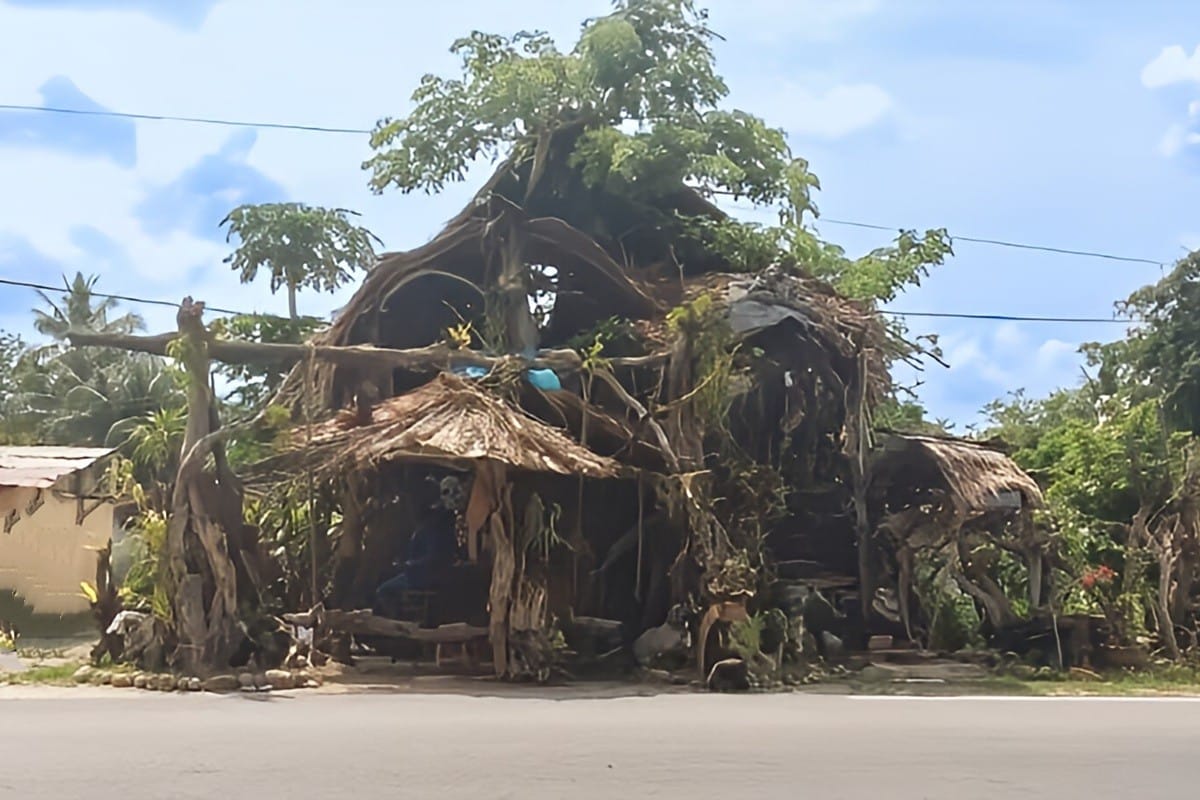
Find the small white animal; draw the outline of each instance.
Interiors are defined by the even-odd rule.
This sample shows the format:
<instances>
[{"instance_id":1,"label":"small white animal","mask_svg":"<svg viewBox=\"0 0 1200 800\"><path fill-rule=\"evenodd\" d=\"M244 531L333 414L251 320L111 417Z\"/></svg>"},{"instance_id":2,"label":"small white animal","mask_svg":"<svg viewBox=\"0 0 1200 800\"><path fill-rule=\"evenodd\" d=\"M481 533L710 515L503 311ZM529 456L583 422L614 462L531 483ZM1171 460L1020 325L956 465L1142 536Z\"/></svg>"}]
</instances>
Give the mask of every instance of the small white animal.
<instances>
[{"instance_id":1,"label":"small white animal","mask_svg":"<svg viewBox=\"0 0 1200 800\"><path fill-rule=\"evenodd\" d=\"M664 624L647 630L636 639L633 646L634 656L642 667L649 667L665 655L687 651L691 644L689 632L686 625L687 609L681 605L671 609Z\"/></svg>"}]
</instances>

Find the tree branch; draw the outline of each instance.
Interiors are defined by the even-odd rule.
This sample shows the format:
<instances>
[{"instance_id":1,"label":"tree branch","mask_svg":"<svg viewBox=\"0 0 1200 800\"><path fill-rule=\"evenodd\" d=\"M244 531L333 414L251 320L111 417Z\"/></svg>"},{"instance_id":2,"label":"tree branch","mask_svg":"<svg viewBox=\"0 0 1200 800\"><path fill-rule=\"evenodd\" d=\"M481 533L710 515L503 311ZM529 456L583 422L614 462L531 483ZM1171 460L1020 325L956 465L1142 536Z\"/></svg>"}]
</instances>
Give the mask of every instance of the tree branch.
<instances>
[{"instance_id":1,"label":"tree branch","mask_svg":"<svg viewBox=\"0 0 1200 800\"><path fill-rule=\"evenodd\" d=\"M680 463L662 426L656 421L645 407L625 389L611 372L606 369L597 369L592 373L612 389L617 396L634 412L640 422L644 422L650 427L656 438L660 448L672 472L680 472Z\"/></svg>"},{"instance_id":2,"label":"tree branch","mask_svg":"<svg viewBox=\"0 0 1200 800\"><path fill-rule=\"evenodd\" d=\"M454 350L443 344L411 349L380 348L369 345L340 346L297 344L263 343L211 338L208 342L208 354L212 359L228 363L266 363L286 365L300 362L311 352L316 359L340 366L370 369L386 368L419 371L431 371L455 367L476 366L490 369L512 357L494 357L472 350ZM74 347L106 347L163 356L167 355L168 345L179 337L177 333L143 336L73 331L67 336ZM576 351L568 349L543 350L527 362L531 368L550 369L562 373L578 372L582 367L582 359ZM664 362L668 354L662 353L645 356L610 359L613 366L629 368L655 366Z\"/></svg>"}]
</instances>

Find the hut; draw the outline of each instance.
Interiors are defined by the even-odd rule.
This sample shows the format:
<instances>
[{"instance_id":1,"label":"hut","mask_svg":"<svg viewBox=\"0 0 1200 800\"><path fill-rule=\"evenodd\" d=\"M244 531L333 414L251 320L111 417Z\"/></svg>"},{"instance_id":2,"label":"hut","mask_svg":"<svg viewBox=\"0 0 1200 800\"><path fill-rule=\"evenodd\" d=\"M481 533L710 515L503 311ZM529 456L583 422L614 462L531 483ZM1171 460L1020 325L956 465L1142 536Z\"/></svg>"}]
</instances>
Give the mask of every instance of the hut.
<instances>
[{"instance_id":1,"label":"hut","mask_svg":"<svg viewBox=\"0 0 1200 800\"><path fill-rule=\"evenodd\" d=\"M955 438L890 434L885 437L871 459L868 483L869 511L881 559L891 555L896 591L905 628L912 634L914 565L919 562L941 564L963 592L977 603L993 631L1014 625L1018 620L1010 599L996 581L994 569L1005 553L1015 558L1027 569L1029 610L1036 610L1048 599L1053 555L1049 533L1034 521L1033 512L1045 506L1038 484L995 444Z\"/></svg>"},{"instance_id":2,"label":"hut","mask_svg":"<svg viewBox=\"0 0 1200 800\"><path fill-rule=\"evenodd\" d=\"M188 456L179 473L196 488L174 493L170 540L178 619L193 618L193 631L181 623L179 653L221 667L240 636L234 609L257 607L269 580L251 529L236 513L243 487L256 492L301 487L274 508L292 508L306 497L311 579L309 599L353 629L435 636L409 620L366 621L371 595L403 554L429 482L455 473L469 479L461 557L485 589L461 617L484 610L497 672L516 677L559 641L557 629L588 618L607 631L616 622L626 643L649 629L682 620L729 619L768 607L776 575L839 586L853 614L865 622L875 582L866 491L871 408L889 389L888 364L909 352L868 306L844 297L794 263L773 263L720 244L725 215L696 189L681 184L616 190L581 173L571 154L583 127L565 123L527 148L523 143L441 233L416 250L383 256L330 326L303 345L252 344L214 337L201 325L202 304L186 300L178 314L179 333L153 337L72 334L74 344L122 347L162 354L176 337L190 340L188 370L196 386L208 385L208 359L294 363L275 401L294 410L291 446L240 478L230 475L211 393L189 396ZM301 598L294 585L279 594L293 604Z\"/></svg>"},{"instance_id":3,"label":"hut","mask_svg":"<svg viewBox=\"0 0 1200 800\"><path fill-rule=\"evenodd\" d=\"M305 432L301 463L324 483L340 475L354 476L343 507L351 513L343 520L331 570L330 606L354 608L371 602L371 592L381 578L378 566L404 554L406 517L419 517L422 507L380 516L380 497L411 500L424 494L412 479L440 475L438 502L459 513L457 563L449 563L418 591L405 593L403 613L412 613L414 598L421 604L413 621L424 627L463 626L487 629L498 675L536 673L547 655L508 640L513 637L534 637L547 626L549 611L579 607L580 591L573 581L554 581L546 570L577 576L555 545L564 542L558 529L559 505L553 498L570 489L569 477L611 481L629 473L620 463L595 453L466 378L444 372L425 385L372 407L369 419L349 410ZM586 547L605 534L585 524L582 541ZM510 655L520 659L520 665L509 665Z\"/></svg>"},{"instance_id":4,"label":"hut","mask_svg":"<svg viewBox=\"0 0 1200 800\"><path fill-rule=\"evenodd\" d=\"M870 408L889 388L888 363L904 351L869 307L844 297L794 264L736 264L697 229L726 217L696 190L683 186L636 200L587 183L570 162L571 127L556 132L543 156L517 155L504 162L469 205L424 247L383 257L330 327L312 340L309 355L287 378L278 399L319 420L336 414L339 421L296 433L298 448L325 462L343 510L360 505L364 474L394 461L487 462L531 473L569 475L572 481L541 481L539 498L553 493L571 558L557 561L538 578L544 590L565 569L572 577L570 591L550 591L553 617L593 614L621 619L633 635L662 622L673 605L764 604L776 561L804 567L802 577L838 576L835 583L859 599L870 596L865 473ZM346 566L354 559L377 569L366 538L355 535L339 544L329 600L343 607L361 604L370 581ZM509 583L492 564L493 624L497 581ZM299 474L284 458L271 468ZM608 589L592 586L597 576L609 581ZM518 503L514 527L523 524Z\"/></svg>"}]
</instances>

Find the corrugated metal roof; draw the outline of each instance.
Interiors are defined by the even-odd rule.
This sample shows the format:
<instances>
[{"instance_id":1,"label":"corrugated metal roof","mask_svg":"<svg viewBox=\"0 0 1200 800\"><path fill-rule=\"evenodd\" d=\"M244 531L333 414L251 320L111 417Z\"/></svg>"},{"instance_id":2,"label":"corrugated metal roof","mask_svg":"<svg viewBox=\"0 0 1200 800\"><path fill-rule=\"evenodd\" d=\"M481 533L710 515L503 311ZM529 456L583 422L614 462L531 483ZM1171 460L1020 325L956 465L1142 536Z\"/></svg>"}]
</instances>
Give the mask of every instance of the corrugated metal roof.
<instances>
[{"instance_id":1,"label":"corrugated metal roof","mask_svg":"<svg viewBox=\"0 0 1200 800\"><path fill-rule=\"evenodd\" d=\"M62 477L86 468L115 451L111 448L97 448L42 446L27 447L0 447L0 487L51 488Z\"/></svg>"}]
</instances>

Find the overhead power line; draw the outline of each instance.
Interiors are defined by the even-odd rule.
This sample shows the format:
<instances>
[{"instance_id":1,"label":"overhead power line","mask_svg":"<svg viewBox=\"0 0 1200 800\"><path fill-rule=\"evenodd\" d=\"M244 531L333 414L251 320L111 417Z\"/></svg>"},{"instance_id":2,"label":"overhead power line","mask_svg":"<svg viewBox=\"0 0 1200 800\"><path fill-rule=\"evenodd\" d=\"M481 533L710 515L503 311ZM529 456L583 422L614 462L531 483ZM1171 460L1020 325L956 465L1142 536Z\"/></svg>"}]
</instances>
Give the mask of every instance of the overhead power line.
<instances>
[{"instance_id":1,"label":"overhead power line","mask_svg":"<svg viewBox=\"0 0 1200 800\"><path fill-rule=\"evenodd\" d=\"M881 310L881 313L899 317L960 319L1040 323L1086 324L1100 323L1135 324L1137 319L1074 317L1028 316L1000 314L982 314L947 312L925 312ZM125 302L175 308L179 306L179 302L94 291L91 295ZM55 286L0 277L0 285L4 286L60 293L68 290L62 286ZM206 305L206 310L216 313L229 315L278 317L279 315L240 311Z\"/></svg>"},{"instance_id":2,"label":"overhead power line","mask_svg":"<svg viewBox=\"0 0 1200 800\"><path fill-rule=\"evenodd\" d=\"M370 135L373 130L360 128L252 121L215 118L124 112L99 109L78 109L20 104L0 104L0 111L10 111L81 116L106 117L148 121L164 121L232 127L273 129L320 133ZM1100 252L1031 244L988 238L961 236L950 237L955 240L1002 247L1094 258L1127 263L1133 263L1165 267L1167 263L1156 259L1123 256ZM898 227L822 217L820 220L832 224L874 230L896 232ZM756 207L734 206L743 210L763 210Z\"/></svg>"},{"instance_id":3,"label":"overhead power line","mask_svg":"<svg viewBox=\"0 0 1200 800\"><path fill-rule=\"evenodd\" d=\"M1000 321L1048 323L1093 324L1099 323L1131 325L1142 321L1136 318L1063 317L1047 316L1030 316L995 314L983 314L940 312L915 312L893 311L883 309L880 313L907 318L935 318Z\"/></svg>"},{"instance_id":4,"label":"overhead power line","mask_svg":"<svg viewBox=\"0 0 1200 800\"><path fill-rule=\"evenodd\" d=\"M178 309L181 304L177 301L171 301L92 291L90 294L97 297L111 299L125 302L174 308ZM43 284L0 277L0 285L48 292L65 293L69 291L68 287ZM242 316L251 316L253 312L238 311L216 307L206 304L206 310L219 314ZM277 316L268 314L260 314L257 316Z\"/></svg>"},{"instance_id":5,"label":"overhead power line","mask_svg":"<svg viewBox=\"0 0 1200 800\"><path fill-rule=\"evenodd\" d=\"M225 119L121 112L104 110L89 110L14 104L0 104L0 110L9 111L49 113L53 114L118 118L136 120L177 122L221 126L291 130L320 133L349 134L359 134L368 135L373 132L368 129L361 129L284 123L258 122Z\"/></svg>"},{"instance_id":6,"label":"overhead power line","mask_svg":"<svg viewBox=\"0 0 1200 800\"><path fill-rule=\"evenodd\" d=\"M1038 245L993 239L964 236L951 234L950 238L954 240L1019 249L1102 259L1120 262L1144 264L1162 267L1165 263L1158 260L1144 258L1123 256L1100 252ZM866 229L893 232L897 232L899 228L866 223L820 217L817 221L838 225Z\"/></svg>"}]
</instances>

